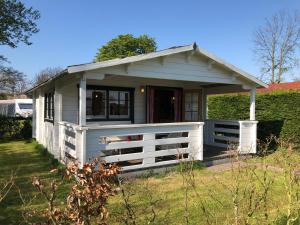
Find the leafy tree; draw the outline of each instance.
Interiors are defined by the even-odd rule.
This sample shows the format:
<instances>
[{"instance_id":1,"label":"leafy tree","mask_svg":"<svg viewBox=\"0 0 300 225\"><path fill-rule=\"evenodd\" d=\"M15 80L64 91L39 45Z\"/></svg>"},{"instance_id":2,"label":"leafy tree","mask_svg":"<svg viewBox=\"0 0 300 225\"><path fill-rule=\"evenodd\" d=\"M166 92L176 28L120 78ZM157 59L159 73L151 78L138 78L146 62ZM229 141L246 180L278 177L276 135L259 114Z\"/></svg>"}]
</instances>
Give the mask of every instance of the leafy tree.
<instances>
[{"instance_id":1,"label":"leafy tree","mask_svg":"<svg viewBox=\"0 0 300 225\"><path fill-rule=\"evenodd\" d=\"M265 24L256 30L254 36L255 52L258 60L262 66L261 68L263 75L261 78L268 81L272 83L280 83L283 79L283 75L293 69L297 64L296 52L300 45L300 15L296 10L293 14L286 11L280 11L272 16L271 18L266 19ZM266 79L263 78L267 75Z\"/></svg>"},{"instance_id":2,"label":"leafy tree","mask_svg":"<svg viewBox=\"0 0 300 225\"><path fill-rule=\"evenodd\" d=\"M12 48L16 48L20 42L30 45L31 43L29 40L32 34L36 33L40 30L37 27L36 21L41 17L39 11L35 10L31 7L27 8L21 1L17 0L0 0L0 45L7 45ZM4 55L0 55L0 69L12 69L10 68L5 68L3 64L4 62L8 62Z\"/></svg>"},{"instance_id":3,"label":"leafy tree","mask_svg":"<svg viewBox=\"0 0 300 225\"><path fill-rule=\"evenodd\" d=\"M120 35L115 38L114 38L105 45L98 49L98 52L94 60L96 62L108 60L116 58L125 58L125 57L148 53L156 51L157 47L155 40L147 35L142 35L138 37L135 37L131 34L123 34L125 35Z\"/></svg>"},{"instance_id":4,"label":"leafy tree","mask_svg":"<svg viewBox=\"0 0 300 225\"><path fill-rule=\"evenodd\" d=\"M0 0L0 45L7 45L13 48L16 48L19 42L23 42L28 45L32 44L29 40L32 34L36 33L39 31L37 27L36 22L40 17L39 11L33 9L32 7L28 8L21 2L17 0Z\"/></svg>"},{"instance_id":5,"label":"leafy tree","mask_svg":"<svg viewBox=\"0 0 300 225\"><path fill-rule=\"evenodd\" d=\"M55 76L61 72L62 70L62 68L58 67L50 68L52 67L48 67L42 70L38 73L36 75L33 81L33 85L37 85L46 81L50 78Z\"/></svg>"}]
</instances>

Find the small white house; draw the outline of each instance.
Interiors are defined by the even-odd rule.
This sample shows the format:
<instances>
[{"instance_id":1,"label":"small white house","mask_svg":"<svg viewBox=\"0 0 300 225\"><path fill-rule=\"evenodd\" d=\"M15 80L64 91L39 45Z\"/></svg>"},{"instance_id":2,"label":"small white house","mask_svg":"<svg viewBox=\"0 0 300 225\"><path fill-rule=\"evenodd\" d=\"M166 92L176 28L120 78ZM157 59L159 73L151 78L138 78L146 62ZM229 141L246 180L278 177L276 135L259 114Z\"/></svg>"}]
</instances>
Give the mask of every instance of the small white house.
<instances>
[{"instance_id":1,"label":"small white house","mask_svg":"<svg viewBox=\"0 0 300 225\"><path fill-rule=\"evenodd\" d=\"M255 96L257 87L267 87L264 83L254 77L193 44L187 46L175 47L152 53L107 61L69 66L60 74L29 90L33 96L33 136L40 143L47 147L49 151L62 160L75 159L82 163L94 157L101 156L108 162L117 162L126 170L154 167L177 163L179 154L185 160L202 160L212 146L225 148L232 142L236 143L241 153L256 153L256 137L257 121L255 121ZM251 98L249 105L249 121L235 121L211 120L207 119L207 96L211 94L231 93L234 92L250 92Z\"/></svg>"}]
</instances>

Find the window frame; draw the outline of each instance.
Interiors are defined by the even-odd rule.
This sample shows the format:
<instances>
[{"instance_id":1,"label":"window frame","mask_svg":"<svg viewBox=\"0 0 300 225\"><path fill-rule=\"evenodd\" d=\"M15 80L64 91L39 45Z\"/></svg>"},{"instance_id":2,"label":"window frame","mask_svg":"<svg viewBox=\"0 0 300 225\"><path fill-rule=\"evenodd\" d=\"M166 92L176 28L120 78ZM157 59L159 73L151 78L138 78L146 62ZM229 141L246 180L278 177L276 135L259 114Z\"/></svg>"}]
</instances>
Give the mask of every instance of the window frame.
<instances>
[{"instance_id":1,"label":"window frame","mask_svg":"<svg viewBox=\"0 0 300 225\"><path fill-rule=\"evenodd\" d=\"M183 114L182 116L184 121L189 122L196 122L201 121L203 120L202 109L202 89L194 89L188 90L184 90L183 97ZM186 111L186 94L189 94L187 93L193 94L197 94L198 96L198 107L197 111L192 110L190 111ZM198 113L198 117L197 121L191 120L186 120L186 112L191 113L196 112Z\"/></svg>"},{"instance_id":2,"label":"window frame","mask_svg":"<svg viewBox=\"0 0 300 225\"><path fill-rule=\"evenodd\" d=\"M135 88L127 87L108 86L94 85L87 85L86 88L86 90L101 90L106 92L105 107L106 105L105 114L105 118L87 118L86 120L87 122L100 121L131 121L131 123L134 123L134 96ZM109 105L109 91L124 91L129 92L129 117L127 118L110 118L109 113L110 106Z\"/></svg>"},{"instance_id":3,"label":"window frame","mask_svg":"<svg viewBox=\"0 0 300 225\"><path fill-rule=\"evenodd\" d=\"M50 92L48 92L44 94L44 121L51 122L53 123L54 121L54 91Z\"/></svg>"}]
</instances>

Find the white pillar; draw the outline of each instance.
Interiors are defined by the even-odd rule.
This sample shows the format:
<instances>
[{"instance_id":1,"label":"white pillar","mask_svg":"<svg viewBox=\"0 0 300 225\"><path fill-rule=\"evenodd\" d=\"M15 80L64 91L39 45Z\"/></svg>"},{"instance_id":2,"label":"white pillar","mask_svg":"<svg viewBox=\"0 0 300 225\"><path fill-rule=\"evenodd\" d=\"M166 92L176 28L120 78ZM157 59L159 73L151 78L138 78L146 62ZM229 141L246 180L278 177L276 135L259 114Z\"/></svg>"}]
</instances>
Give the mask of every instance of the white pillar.
<instances>
[{"instance_id":1,"label":"white pillar","mask_svg":"<svg viewBox=\"0 0 300 225\"><path fill-rule=\"evenodd\" d=\"M36 93L34 90L33 94L32 99L33 97L33 107L32 122L32 138L36 138L36 126L37 128L36 123L37 110L36 103L37 105L36 100Z\"/></svg>"},{"instance_id":2,"label":"white pillar","mask_svg":"<svg viewBox=\"0 0 300 225\"><path fill-rule=\"evenodd\" d=\"M251 89L250 92L250 120L255 120L255 99L256 93L256 89L255 87Z\"/></svg>"},{"instance_id":3,"label":"white pillar","mask_svg":"<svg viewBox=\"0 0 300 225\"><path fill-rule=\"evenodd\" d=\"M86 79L85 75L82 75L82 77L80 81L79 90L79 125L82 126L86 125Z\"/></svg>"}]
</instances>

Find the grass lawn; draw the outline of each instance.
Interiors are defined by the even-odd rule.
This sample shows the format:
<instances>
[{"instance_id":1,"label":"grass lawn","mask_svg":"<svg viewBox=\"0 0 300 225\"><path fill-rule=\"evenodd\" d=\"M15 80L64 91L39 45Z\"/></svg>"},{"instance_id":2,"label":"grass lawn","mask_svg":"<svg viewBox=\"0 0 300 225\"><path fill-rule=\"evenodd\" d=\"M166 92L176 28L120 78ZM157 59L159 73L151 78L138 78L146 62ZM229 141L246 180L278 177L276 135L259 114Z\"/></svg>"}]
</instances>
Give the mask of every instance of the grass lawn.
<instances>
[{"instance_id":1,"label":"grass lawn","mask_svg":"<svg viewBox=\"0 0 300 225\"><path fill-rule=\"evenodd\" d=\"M136 179L125 185L126 195L137 220L137 224L146 224L154 218L154 222L150 224L185 224L187 216L189 220L189 224L207 224L207 219L216 224L232 224L233 207L232 196L227 187L233 183L233 173L229 171L221 172L215 172L208 169L198 169L193 172L195 187L188 189L188 197L186 202L185 195L185 189L183 185L183 179L180 173L175 171L164 174ZM54 175L50 175L49 172L52 168L51 163L48 158L35 149L35 143L27 143L24 141L3 142L0 142L0 182L9 178L12 171L16 171L16 184L21 190L27 199L33 198L37 193L30 183L33 176L38 176L44 179L52 179ZM269 171L268 175L274 180L271 189L268 204L268 211L271 220L273 221L281 215L286 209L287 199L283 183L283 175ZM17 188L13 188L4 201L0 203L0 224L19 224L22 220L22 205ZM120 194L110 199L108 208L110 213L110 224L123 224L126 217L126 211L123 205L123 200ZM259 186L257 181L250 183L250 174L246 171L241 174L242 179L241 190L248 187ZM31 208L40 210L45 208L46 204L40 196L37 196L31 204ZM58 198L58 204L63 201L68 191L68 184L66 184L59 189ZM259 212L256 217L251 219L251 224L263 224L258 218ZM240 210L247 210L247 201L240 200L241 204ZM257 176L262 177L262 171L257 170ZM188 213L185 212L185 205L188 205Z\"/></svg>"}]
</instances>

